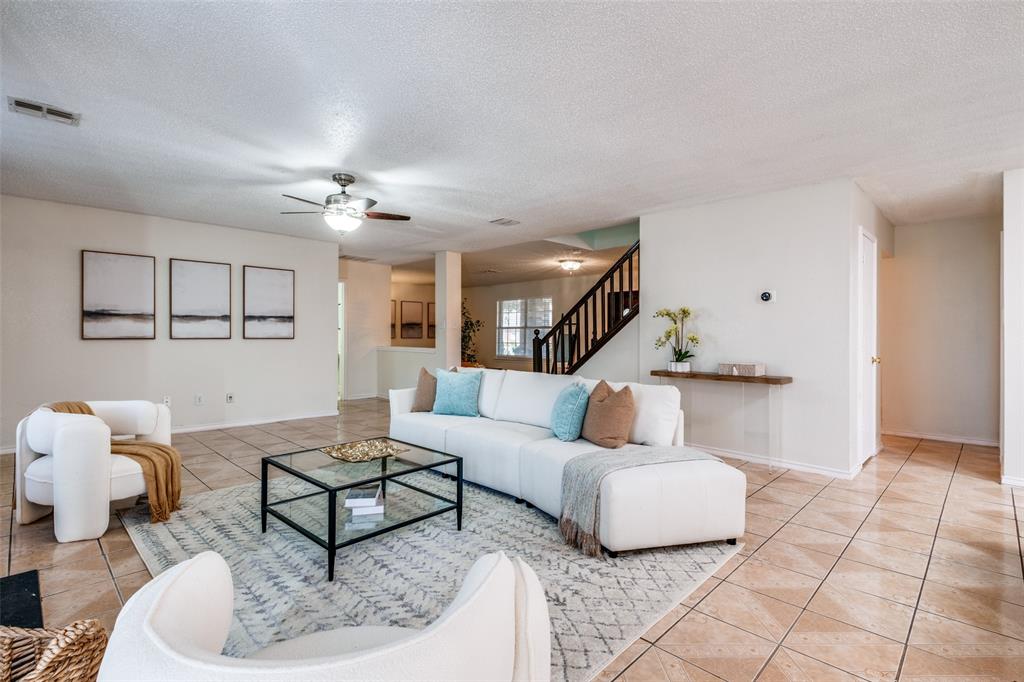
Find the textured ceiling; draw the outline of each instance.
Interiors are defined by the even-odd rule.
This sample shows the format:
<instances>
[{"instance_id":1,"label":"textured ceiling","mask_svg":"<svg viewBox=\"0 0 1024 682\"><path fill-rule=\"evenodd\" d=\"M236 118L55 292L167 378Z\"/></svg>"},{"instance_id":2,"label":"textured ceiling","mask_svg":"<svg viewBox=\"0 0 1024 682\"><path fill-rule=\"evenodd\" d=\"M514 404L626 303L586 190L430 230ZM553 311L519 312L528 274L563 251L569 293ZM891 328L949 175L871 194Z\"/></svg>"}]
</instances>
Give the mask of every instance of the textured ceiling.
<instances>
[{"instance_id":1,"label":"textured ceiling","mask_svg":"<svg viewBox=\"0 0 1024 682\"><path fill-rule=\"evenodd\" d=\"M627 247L617 247L600 250L580 250L556 243L544 241L536 241L462 254L462 282L464 286L479 286L564 277L580 277L594 281L602 274L626 251ZM434 282L434 259L428 259L392 267L392 281L396 282L421 284ZM560 268L559 260L573 258L583 260L582 268L571 275Z\"/></svg>"},{"instance_id":2,"label":"textured ceiling","mask_svg":"<svg viewBox=\"0 0 1024 682\"><path fill-rule=\"evenodd\" d=\"M2 2L2 93L48 102L83 114L77 129L2 111L2 188L5 193L325 239L333 235L318 216L279 216L278 211L302 209L279 196L282 192L318 199L335 189L327 177L335 170L353 171L361 180L352 193L378 199L378 210L412 214L411 223L370 223L344 239L343 252L393 262L415 261L438 249L474 251L622 222L653 210L839 177L853 177L897 224L999 210L999 171L1024 165L1024 3L635 3L49 2ZM522 221L515 227L493 226L488 220L508 215Z\"/></svg>"}]
</instances>

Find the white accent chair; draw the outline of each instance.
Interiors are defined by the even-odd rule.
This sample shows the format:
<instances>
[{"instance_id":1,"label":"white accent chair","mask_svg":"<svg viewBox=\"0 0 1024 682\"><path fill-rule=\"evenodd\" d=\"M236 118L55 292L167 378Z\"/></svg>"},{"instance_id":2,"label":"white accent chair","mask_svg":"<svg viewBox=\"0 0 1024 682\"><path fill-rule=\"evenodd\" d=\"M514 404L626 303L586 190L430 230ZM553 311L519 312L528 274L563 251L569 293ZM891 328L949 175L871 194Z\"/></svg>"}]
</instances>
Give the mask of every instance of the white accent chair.
<instances>
[{"instance_id":1,"label":"white accent chair","mask_svg":"<svg viewBox=\"0 0 1024 682\"><path fill-rule=\"evenodd\" d=\"M59 543L100 538L107 529L111 502L136 497L147 492L141 466L131 458L111 454L111 436L134 436L138 439L170 445L171 415L167 406L146 401L86 401L96 416L56 413L46 407L39 408L18 424L16 436L16 521L20 524L31 523L53 511L55 536Z\"/></svg>"},{"instance_id":2,"label":"white accent chair","mask_svg":"<svg viewBox=\"0 0 1024 682\"><path fill-rule=\"evenodd\" d=\"M233 587L228 564L215 552L205 552L162 573L127 601L118 617L99 672L99 681L146 682L160 680L249 681L446 680L456 681L485 680L542 681L550 679L550 627L544 590L533 571L519 559L509 559L502 553L484 555L471 566L455 599L434 623L422 630L380 626L350 627L313 633L271 645L244 659L221 655L233 617Z\"/></svg>"}]
</instances>

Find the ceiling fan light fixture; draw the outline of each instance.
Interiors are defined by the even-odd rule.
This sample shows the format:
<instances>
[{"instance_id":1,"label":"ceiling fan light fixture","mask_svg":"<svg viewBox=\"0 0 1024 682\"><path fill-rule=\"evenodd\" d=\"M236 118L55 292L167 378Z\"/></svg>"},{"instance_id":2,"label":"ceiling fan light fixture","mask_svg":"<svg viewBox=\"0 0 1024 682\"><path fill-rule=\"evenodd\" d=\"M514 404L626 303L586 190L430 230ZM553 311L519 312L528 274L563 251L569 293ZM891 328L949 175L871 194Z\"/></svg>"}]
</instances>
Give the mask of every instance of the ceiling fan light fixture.
<instances>
[{"instance_id":1,"label":"ceiling fan light fixture","mask_svg":"<svg viewBox=\"0 0 1024 682\"><path fill-rule=\"evenodd\" d=\"M324 213L323 217L328 226L332 229L341 232L350 232L358 228L362 224L362 219L343 213Z\"/></svg>"},{"instance_id":2,"label":"ceiling fan light fixture","mask_svg":"<svg viewBox=\"0 0 1024 682\"><path fill-rule=\"evenodd\" d=\"M582 267L583 261L579 259L563 259L559 261L559 263L561 268L566 271L570 272L574 272L578 270Z\"/></svg>"}]
</instances>

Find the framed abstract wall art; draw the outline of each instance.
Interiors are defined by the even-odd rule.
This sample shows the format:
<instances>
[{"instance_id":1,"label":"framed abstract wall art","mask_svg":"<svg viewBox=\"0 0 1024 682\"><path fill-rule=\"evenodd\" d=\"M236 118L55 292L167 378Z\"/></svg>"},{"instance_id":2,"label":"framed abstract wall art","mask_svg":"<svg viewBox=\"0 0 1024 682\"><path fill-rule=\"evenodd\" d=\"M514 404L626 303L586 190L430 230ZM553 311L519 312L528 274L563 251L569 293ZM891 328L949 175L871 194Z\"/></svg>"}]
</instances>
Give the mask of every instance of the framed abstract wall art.
<instances>
[{"instance_id":1,"label":"framed abstract wall art","mask_svg":"<svg viewBox=\"0 0 1024 682\"><path fill-rule=\"evenodd\" d=\"M81 254L81 338L86 340L99 339L155 339L155 257L142 255L83 250Z\"/></svg>"},{"instance_id":2,"label":"framed abstract wall art","mask_svg":"<svg viewBox=\"0 0 1024 682\"><path fill-rule=\"evenodd\" d=\"M211 262L171 258L170 263L170 339L231 339L231 264Z\"/></svg>"},{"instance_id":3,"label":"framed abstract wall art","mask_svg":"<svg viewBox=\"0 0 1024 682\"><path fill-rule=\"evenodd\" d=\"M294 339L295 305L295 270L244 265L243 270L243 339Z\"/></svg>"},{"instance_id":4,"label":"framed abstract wall art","mask_svg":"<svg viewBox=\"0 0 1024 682\"><path fill-rule=\"evenodd\" d=\"M400 309L401 317L401 338L406 339L418 339L423 338L423 302L419 301L406 301L402 300Z\"/></svg>"}]
</instances>

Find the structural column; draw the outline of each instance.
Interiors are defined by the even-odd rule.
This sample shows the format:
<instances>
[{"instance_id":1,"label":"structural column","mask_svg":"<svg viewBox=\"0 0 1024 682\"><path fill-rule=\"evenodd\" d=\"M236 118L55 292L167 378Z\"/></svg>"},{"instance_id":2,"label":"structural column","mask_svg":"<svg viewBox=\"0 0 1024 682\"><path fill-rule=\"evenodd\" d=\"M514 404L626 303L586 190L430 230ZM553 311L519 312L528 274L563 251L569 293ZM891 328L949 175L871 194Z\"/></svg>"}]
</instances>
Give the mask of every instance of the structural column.
<instances>
[{"instance_id":1,"label":"structural column","mask_svg":"<svg viewBox=\"0 0 1024 682\"><path fill-rule=\"evenodd\" d=\"M1002 254L1001 308L1002 325L1001 334L1001 433L1002 483L1024 487L1024 168L1004 172Z\"/></svg>"},{"instance_id":2,"label":"structural column","mask_svg":"<svg viewBox=\"0 0 1024 682\"><path fill-rule=\"evenodd\" d=\"M461 361L461 307L462 295L461 272L461 253L445 251L435 253L436 348L439 367L447 368L460 365Z\"/></svg>"}]
</instances>

